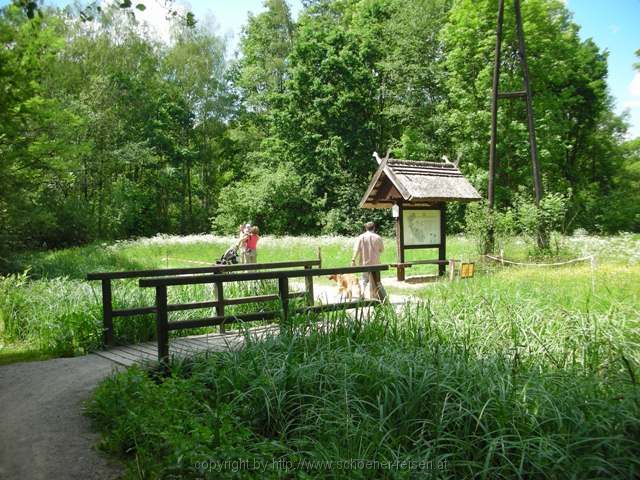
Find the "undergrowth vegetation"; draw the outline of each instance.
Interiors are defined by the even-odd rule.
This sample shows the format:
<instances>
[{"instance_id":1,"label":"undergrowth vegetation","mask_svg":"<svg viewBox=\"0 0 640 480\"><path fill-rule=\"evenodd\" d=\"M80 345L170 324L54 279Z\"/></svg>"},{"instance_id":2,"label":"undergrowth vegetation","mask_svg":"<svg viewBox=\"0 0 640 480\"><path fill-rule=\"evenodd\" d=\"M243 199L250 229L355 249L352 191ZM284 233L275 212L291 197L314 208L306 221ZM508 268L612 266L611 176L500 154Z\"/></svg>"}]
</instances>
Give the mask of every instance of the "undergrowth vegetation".
<instances>
[{"instance_id":1,"label":"undergrowth vegetation","mask_svg":"<svg viewBox=\"0 0 640 480\"><path fill-rule=\"evenodd\" d=\"M320 329L313 319L299 318L279 334L257 342L248 337L244 349L172 364L169 378L137 368L112 376L101 385L88 405L88 413L105 435L100 447L127 460L129 478L414 478L634 478L640 470L640 392L638 385L638 321L637 310L612 309L599 312L559 310L556 316L537 311L533 303L515 303L501 291L485 291L467 299L458 293L413 305L397 315L392 309L380 310L369 318L332 315Z\"/></svg>"}]
</instances>

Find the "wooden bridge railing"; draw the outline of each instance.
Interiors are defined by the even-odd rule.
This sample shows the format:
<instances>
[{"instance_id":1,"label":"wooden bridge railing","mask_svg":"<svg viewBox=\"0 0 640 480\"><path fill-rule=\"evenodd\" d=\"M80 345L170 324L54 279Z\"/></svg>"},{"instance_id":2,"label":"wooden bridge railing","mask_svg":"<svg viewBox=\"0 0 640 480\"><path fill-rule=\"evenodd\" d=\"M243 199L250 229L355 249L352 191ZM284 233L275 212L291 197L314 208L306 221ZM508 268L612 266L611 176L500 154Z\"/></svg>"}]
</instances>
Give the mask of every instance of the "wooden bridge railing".
<instances>
[{"instance_id":1,"label":"wooden bridge railing","mask_svg":"<svg viewBox=\"0 0 640 480\"><path fill-rule=\"evenodd\" d=\"M297 270L252 272L152 278L143 278L139 280L140 287L154 287L156 292L156 302L155 306L158 350L158 359L162 362L169 358L169 332L174 330L214 326L249 321L281 319L286 322L290 313L322 312L376 305L385 299L378 296L384 291L380 286L380 272L389 269L388 265L374 265L357 267L305 269ZM378 298L372 300L344 302L332 304L314 305L313 284L313 277L338 274L366 273L371 273L373 286ZM215 284L218 298L213 302L202 302L200 306L216 306L216 316L201 319L170 322L168 312L192 307L196 304L172 305L167 304L167 288L171 285ZM225 300L224 295L224 283L278 279L278 294ZM224 315L224 306L232 304L262 302L271 300L275 298L280 299L280 309L276 310L234 315ZM289 282L290 278L304 278L306 288L303 294L306 298L306 307L293 310L289 310L289 299L296 294L289 293Z\"/></svg>"},{"instance_id":2,"label":"wooden bridge railing","mask_svg":"<svg viewBox=\"0 0 640 480\"><path fill-rule=\"evenodd\" d=\"M310 269L315 266L321 266L321 260L317 260L310 260L247 264L213 265L209 267L177 268L150 270L143 270L112 272L95 272L87 274L86 279L90 281L100 280L102 284L103 332L103 344L110 347L114 345L114 337L113 318L156 313L156 306L152 306L124 309L113 309L112 280L183 275L221 274L242 271L270 270L275 269L301 267L305 269ZM167 305L168 311L172 311L212 307L220 308L219 302L214 301L196 302L184 304ZM265 301L278 299L277 295L254 297ZM236 303L226 303L228 304L249 303L236 298ZM291 296L300 296L305 294L296 293ZM226 302L234 302L234 299L230 299ZM217 312L223 312L223 308Z\"/></svg>"}]
</instances>

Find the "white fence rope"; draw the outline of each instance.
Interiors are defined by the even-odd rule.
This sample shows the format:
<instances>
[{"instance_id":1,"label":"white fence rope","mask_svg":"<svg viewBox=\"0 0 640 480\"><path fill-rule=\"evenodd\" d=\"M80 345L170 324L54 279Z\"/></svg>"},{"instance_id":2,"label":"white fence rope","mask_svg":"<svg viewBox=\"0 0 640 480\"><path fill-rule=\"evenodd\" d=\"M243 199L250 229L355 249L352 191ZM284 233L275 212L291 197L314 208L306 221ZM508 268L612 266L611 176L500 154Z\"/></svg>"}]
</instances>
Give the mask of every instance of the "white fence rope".
<instances>
[{"instance_id":1,"label":"white fence rope","mask_svg":"<svg viewBox=\"0 0 640 480\"><path fill-rule=\"evenodd\" d=\"M514 265L522 266L545 267L561 266L569 264L574 263L585 261L590 261L592 266L595 267L595 258L593 255L570 260L564 262L548 263L526 263L510 261L500 257L496 257L491 255L486 254L485 257L498 262Z\"/></svg>"}]
</instances>

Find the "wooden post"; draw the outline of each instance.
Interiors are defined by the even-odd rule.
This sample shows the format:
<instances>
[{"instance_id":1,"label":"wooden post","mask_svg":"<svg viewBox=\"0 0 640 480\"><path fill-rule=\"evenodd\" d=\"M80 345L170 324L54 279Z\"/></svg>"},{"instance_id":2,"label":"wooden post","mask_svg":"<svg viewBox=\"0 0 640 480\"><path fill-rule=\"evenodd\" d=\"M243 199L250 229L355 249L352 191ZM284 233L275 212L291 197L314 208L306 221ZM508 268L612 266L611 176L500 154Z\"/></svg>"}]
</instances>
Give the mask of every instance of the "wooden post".
<instances>
[{"instance_id":1,"label":"wooden post","mask_svg":"<svg viewBox=\"0 0 640 480\"><path fill-rule=\"evenodd\" d=\"M498 93L499 86L501 53L502 33L504 10L504 0L499 0L498 13L498 21L496 31L496 39L492 88L491 121L491 132L489 162L488 193L488 205L491 210L494 205L494 191L495 177L497 134Z\"/></svg>"},{"instance_id":2,"label":"wooden post","mask_svg":"<svg viewBox=\"0 0 640 480\"><path fill-rule=\"evenodd\" d=\"M396 279L400 282L404 282L404 268L399 265L402 264L402 239L400 238L401 234L400 223L400 215L396 219L396 262L398 266L396 270ZM398 207L402 208L399 204Z\"/></svg>"},{"instance_id":3,"label":"wooden post","mask_svg":"<svg viewBox=\"0 0 640 480\"><path fill-rule=\"evenodd\" d=\"M217 282L213 285L215 285L216 298L217 302L216 307L215 305L216 316L223 317L225 313L224 303L224 299L223 282ZM220 333L225 333L226 331L224 323L219 325Z\"/></svg>"},{"instance_id":4,"label":"wooden post","mask_svg":"<svg viewBox=\"0 0 640 480\"><path fill-rule=\"evenodd\" d=\"M306 300L306 306L314 306L314 295L313 276L310 275L305 277ZM304 269L307 270L311 270L311 266L305 266Z\"/></svg>"},{"instance_id":5,"label":"wooden post","mask_svg":"<svg viewBox=\"0 0 640 480\"><path fill-rule=\"evenodd\" d=\"M446 204L442 203L440 206L440 237L439 256L439 260L442 261L446 260ZM439 276L443 276L445 274L446 264L440 263L438 267L439 272Z\"/></svg>"},{"instance_id":6,"label":"wooden post","mask_svg":"<svg viewBox=\"0 0 640 480\"><path fill-rule=\"evenodd\" d=\"M102 287L102 295L103 317L103 342L105 347L114 347L113 317L112 292L111 279L104 279L101 281Z\"/></svg>"},{"instance_id":7,"label":"wooden post","mask_svg":"<svg viewBox=\"0 0 640 480\"><path fill-rule=\"evenodd\" d=\"M514 0L514 6L516 21L516 28L518 40L520 62L522 67L525 92L526 96L527 117L530 149L535 195L535 203L539 209L543 193L542 188L540 167L537 149L537 142L535 130L532 93L527 62L521 11L520 4L520 0ZM541 248L546 248L548 244L547 232L540 229L538 232L538 246Z\"/></svg>"},{"instance_id":8,"label":"wooden post","mask_svg":"<svg viewBox=\"0 0 640 480\"><path fill-rule=\"evenodd\" d=\"M450 259L449 262L449 280L452 281L454 280L455 272L455 261L454 259Z\"/></svg>"},{"instance_id":9,"label":"wooden post","mask_svg":"<svg viewBox=\"0 0 640 480\"><path fill-rule=\"evenodd\" d=\"M282 323L287 323L289 315L288 308L289 310L288 283L288 277L278 277L279 294L282 307Z\"/></svg>"},{"instance_id":10,"label":"wooden post","mask_svg":"<svg viewBox=\"0 0 640 480\"><path fill-rule=\"evenodd\" d=\"M166 364L169 359L168 319L167 300L167 286L156 286L156 326L158 350L158 361Z\"/></svg>"},{"instance_id":11,"label":"wooden post","mask_svg":"<svg viewBox=\"0 0 640 480\"><path fill-rule=\"evenodd\" d=\"M319 263L319 268L322 268L322 260L321 251L321 247L318 247L317 250L318 259Z\"/></svg>"},{"instance_id":12,"label":"wooden post","mask_svg":"<svg viewBox=\"0 0 640 480\"><path fill-rule=\"evenodd\" d=\"M499 0L498 13L498 21L496 31L496 40L494 60L494 66L492 88L491 121L491 131L489 161L488 190L488 205L491 212L494 207L497 154L496 150L497 144L497 126L498 104L498 96L500 71L502 33L504 10L504 0ZM486 247L486 254L493 250L495 234L493 227L489 227L488 236L488 241Z\"/></svg>"},{"instance_id":13,"label":"wooden post","mask_svg":"<svg viewBox=\"0 0 640 480\"><path fill-rule=\"evenodd\" d=\"M398 264L405 264L404 245L404 240L403 235L404 231L403 224L403 207L402 202L398 202L399 210L399 215L396 219L396 242L397 254L396 259ZM405 281L405 270L404 266L397 266L397 281Z\"/></svg>"},{"instance_id":14,"label":"wooden post","mask_svg":"<svg viewBox=\"0 0 640 480\"><path fill-rule=\"evenodd\" d=\"M536 204L538 207L542 197L542 188L540 170L537 149L537 143L535 131L532 94L525 48L524 35L520 5L520 0L514 0L514 5L516 20L516 26L519 48L519 55L523 73L524 85L526 94L527 116L531 158L532 164Z\"/></svg>"}]
</instances>

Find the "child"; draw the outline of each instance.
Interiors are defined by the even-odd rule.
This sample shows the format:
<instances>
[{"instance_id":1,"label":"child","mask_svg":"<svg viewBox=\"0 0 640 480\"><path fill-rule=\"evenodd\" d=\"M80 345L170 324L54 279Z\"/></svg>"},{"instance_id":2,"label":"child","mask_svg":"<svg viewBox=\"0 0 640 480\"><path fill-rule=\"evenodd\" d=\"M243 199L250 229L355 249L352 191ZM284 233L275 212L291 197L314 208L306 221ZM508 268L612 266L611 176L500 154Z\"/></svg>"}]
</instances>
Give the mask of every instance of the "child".
<instances>
[{"instance_id":1,"label":"child","mask_svg":"<svg viewBox=\"0 0 640 480\"><path fill-rule=\"evenodd\" d=\"M244 263L257 263L257 245L259 238L259 230L257 226L252 226L254 227L250 227L249 233L246 238L244 254Z\"/></svg>"}]
</instances>

